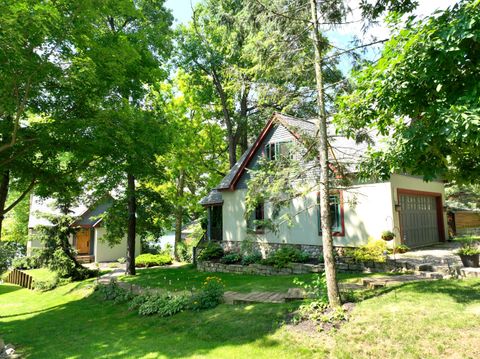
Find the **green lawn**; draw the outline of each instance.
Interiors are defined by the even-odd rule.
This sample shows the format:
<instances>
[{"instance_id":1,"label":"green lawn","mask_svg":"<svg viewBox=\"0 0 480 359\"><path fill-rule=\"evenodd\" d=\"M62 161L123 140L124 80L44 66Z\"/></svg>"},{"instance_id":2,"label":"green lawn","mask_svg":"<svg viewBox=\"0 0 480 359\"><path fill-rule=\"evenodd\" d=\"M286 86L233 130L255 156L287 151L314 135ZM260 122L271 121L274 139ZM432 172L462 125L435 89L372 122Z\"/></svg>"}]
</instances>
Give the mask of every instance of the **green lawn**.
<instances>
[{"instance_id":1,"label":"green lawn","mask_svg":"<svg viewBox=\"0 0 480 359\"><path fill-rule=\"evenodd\" d=\"M22 271L30 275L34 280L43 281L48 281L53 280L57 277L56 273L46 268L40 268L36 269L26 270Z\"/></svg>"},{"instance_id":2,"label":"green lawn","mask_svg":"<svg viewBox=\"0 0 480 359\"><path fill-rule=\"evenodd\" d=\"M209 273L197 271L193 265L185 265L180 267L151 268L138 270L136 276L122 276L121 280L143 286L148 287L163 288L170 291L189 290L193 288L199 288L207 276L216 276L221 278L225 285L227 290L243 292L260 291L272 291L285 292L292 287L297 287L293 283L293 278L298 278L304 281L309 281L313 278L314 274L272 276L264 276L243 274L225 273ZM339 273L339 280L353 282L367 275L359 273ZM372 276L387 275L385 274L369 274Z\"/></svg>"},{"instance_id":3,"label":"green lawn","mask_svg":"<svg viewBox=\"0 0 480 359\"><path fill-rule=\"evenodd\" d=\"M6 342L14 343L26 358L274 358L313 358L317 357L350 358L479 358L480 351L480 279L460 281L441 281L410 283L358 304L351 313L350 321L337 331L328 333L306 333L290 330L282 324L285 314L297 307L299 303L238 306L221 305L215 309L197 313L185 312L170 318L140 317L128 311L125 305L115 305L110 302L100 302L96 295L91 295L90 281L68 284L44 293L35 292L9 285L0 285L0 334Z\"/></svg>"}]
</instances>

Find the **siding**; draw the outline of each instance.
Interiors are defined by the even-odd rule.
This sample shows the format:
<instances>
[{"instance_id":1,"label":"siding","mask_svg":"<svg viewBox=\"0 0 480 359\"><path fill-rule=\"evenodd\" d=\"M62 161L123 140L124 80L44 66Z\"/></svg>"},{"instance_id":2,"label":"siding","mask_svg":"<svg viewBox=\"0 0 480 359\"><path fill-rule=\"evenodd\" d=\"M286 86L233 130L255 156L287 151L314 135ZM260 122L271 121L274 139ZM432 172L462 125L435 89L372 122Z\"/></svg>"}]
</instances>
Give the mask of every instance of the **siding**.
<instances>
[{"instance_id":1,"label":"siding","mask_svg":"<svg viewBox=\"0 0 480 359\"><path fill-rule=\"evenodd\" d=\"M469 228L473 228L480 227L480 213L468 212L461 212L459 211L455 213L455 220L456 228L458 229Z\"/></svg>"},{"instance_id":2,"label":"siding","mask_svg":"<svg viewBox=\"0 0 480 359\"><path fill-rule=\"evenodd\" d=\"M297 198L292 201L292 205L287 209L294 216L292 225L282 224L276 234L268 230L265 234L253 235L247 235L247 227L244 214L245 210L245 200L246 190L238 190L231 192L224 192L223 219L223 233L225 241L240 241L250 238L259 242L316 245L322 245L322 240L318 232L318 223L317 195L314 191L303 198ZM381 232L392 227L392 208L390 183L378 183L352 187L347 191L343 191L344 209L345 237L334 237L334 245L339 246L356 246L367 243L369 237L380 238ZM265 209L266 218L270 218L272 210L266 202Z\"/></svg>"},{"instance_id":3,"label":"siding","mask_svg":"<svg viewBox=\"0 0 480 359\"><path fill-rule=\"evenodd\" d=\"M122 239L120 243L110 246L107 242L102 240L102 238L106 232L105 228L100 227L95 229L95 261L98 262L116 261L119 258L126 256L127 243L126 242L127 237L125 235ZM141 249L140 239L138 236L136 239L135 252L135 256L139 256Z\"/></svg>"}]
</instances>

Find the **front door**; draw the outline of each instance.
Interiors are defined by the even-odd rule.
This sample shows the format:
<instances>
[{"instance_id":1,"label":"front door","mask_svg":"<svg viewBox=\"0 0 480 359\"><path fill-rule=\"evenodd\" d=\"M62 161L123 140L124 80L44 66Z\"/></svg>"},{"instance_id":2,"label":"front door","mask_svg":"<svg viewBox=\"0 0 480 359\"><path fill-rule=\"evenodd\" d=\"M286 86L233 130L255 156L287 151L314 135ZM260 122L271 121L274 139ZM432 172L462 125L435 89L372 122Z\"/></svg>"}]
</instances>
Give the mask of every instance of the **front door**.
<instances>
[{"instance_id":1,"label":"front door","mask_svg":"<svg viewBox=\"0 0 480 359\"><path fill-rule=\"evenodd\" d=\"M82 228L77 232L76 237L76 247L78 254L90 254L90 229L88 228Z\"/></svg>"}]
</instances>

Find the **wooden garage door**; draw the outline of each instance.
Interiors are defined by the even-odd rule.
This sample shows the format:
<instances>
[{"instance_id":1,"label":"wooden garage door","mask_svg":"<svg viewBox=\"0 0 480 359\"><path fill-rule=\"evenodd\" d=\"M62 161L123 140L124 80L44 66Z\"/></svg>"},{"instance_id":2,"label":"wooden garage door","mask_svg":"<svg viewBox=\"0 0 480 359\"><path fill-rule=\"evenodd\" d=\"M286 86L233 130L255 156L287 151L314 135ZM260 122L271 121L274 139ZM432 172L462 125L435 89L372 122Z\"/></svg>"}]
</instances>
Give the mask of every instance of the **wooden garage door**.
<instances>
[{"instance_id":1,"label":"wooden garage door","mask_svg":"<svg viewBox=\"0 0 480 359\"><path fill-rule=\"evenodd\" d=\"M416 195L410 195L402 194L400 197L401 213L400 211L401 233L403 238L403 242L408 246L412 248L436 243L440 240L439 236L437 208L437 202L436 197L432 196Z\"/></svg>"}]
</instances>

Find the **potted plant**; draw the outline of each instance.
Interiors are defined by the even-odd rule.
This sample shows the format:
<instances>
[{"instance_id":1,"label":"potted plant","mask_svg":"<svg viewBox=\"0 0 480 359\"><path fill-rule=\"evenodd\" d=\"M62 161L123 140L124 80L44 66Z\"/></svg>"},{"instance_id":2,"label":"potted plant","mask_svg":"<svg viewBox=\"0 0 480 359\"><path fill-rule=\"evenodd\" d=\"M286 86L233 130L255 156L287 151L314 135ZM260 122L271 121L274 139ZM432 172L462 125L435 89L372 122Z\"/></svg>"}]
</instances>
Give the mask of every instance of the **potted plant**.
<instances>
[{"instance_id":1,"label":"potted plant","mask_svg":"<svg viewBox=\"0 0 480 359\"><path fill-rule=\"evenodd\" d=\"M458 250L457 253L460 257L462 262L465 267L479 267L480 255L480 248L478 248L471 244L467 244Z\"/></svg>"},{"instance_id":2,"label":"potted plant","mask_svg":"<svg viewBox=\"0 0 480 359\"><path fill-rule=\"evenodd\" d=\"M394 239L395 238L395 234L391 231L383 231L381 235L381 238L385 241L390 241Z\"/></svg>"}]
</instances>

